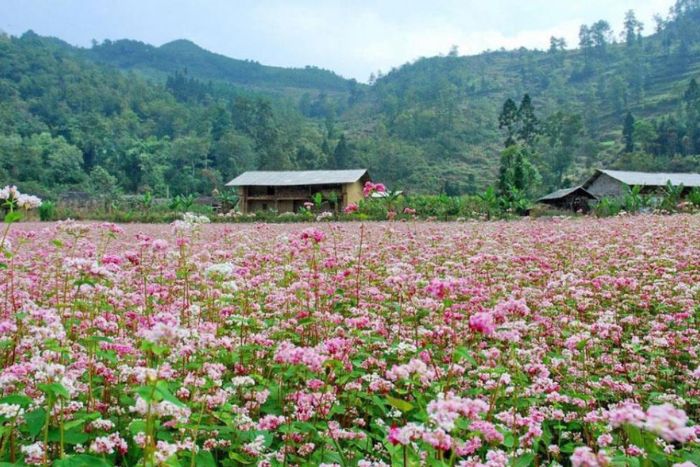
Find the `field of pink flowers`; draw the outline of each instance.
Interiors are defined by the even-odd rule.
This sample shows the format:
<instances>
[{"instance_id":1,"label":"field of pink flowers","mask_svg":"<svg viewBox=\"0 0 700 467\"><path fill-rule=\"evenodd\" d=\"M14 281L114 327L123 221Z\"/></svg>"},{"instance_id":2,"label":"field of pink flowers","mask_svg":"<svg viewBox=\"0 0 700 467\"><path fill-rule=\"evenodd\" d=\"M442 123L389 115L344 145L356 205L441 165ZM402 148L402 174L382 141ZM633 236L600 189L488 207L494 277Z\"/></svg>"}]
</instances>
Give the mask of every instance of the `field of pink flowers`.
<instances>
[{"instance_id":1,"label":"field of pink flowers","mask_svg":"<svg viewBox=\"0 0 700 467\"><path fill-rule=\"evenodd\" d=\"M596 465L663 466L700 464L700 302L700 216L680 215L477 223L402 223L223 226L181 222L168 226L57 223L12 225L0 266L0 464L75 466L126 465L218 465L459 466Z\"/></svg>"}]
</instances>

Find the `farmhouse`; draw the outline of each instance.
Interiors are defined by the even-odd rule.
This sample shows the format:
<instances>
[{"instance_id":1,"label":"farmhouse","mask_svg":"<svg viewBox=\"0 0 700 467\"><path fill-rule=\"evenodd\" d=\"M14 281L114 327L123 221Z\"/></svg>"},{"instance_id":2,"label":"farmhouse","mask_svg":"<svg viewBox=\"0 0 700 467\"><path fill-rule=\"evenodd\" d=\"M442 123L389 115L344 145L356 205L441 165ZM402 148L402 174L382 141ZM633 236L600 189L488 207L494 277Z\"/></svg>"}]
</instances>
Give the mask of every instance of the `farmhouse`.
<instances>
[{"instance_id":1,"label":"farmhouse","mask_svg":"<svg viewBox=\"0 0 700 467\"><path fill-rule=\"evenodd\" d=\"M642 193L653 193L665 188L668 182L675 186L682 185L687 190L700 186L700 174L692 173L663 173L659 172L653 173L598 169L581 187L599 199L605 197L615 198L624 196L632 186L639 186Z\"/></svg>"},{"instance_id":2,"label":"farmhouse","mask_svg":"<svg viewBox=\"0 0 700 467\"><path fill-rule=\"evenodd\" d=\"M363 184L371 179L366 169L349 170L284 171L249 171L240 175L225 185L238 188L239 194L239 210L244 213L266 210L274 210L280 213L287 212L296 212L317 193L321 194L324 199L328 200L337 198L337 204L339 209L345 208L348 204L359 202L363 196Z\"/></svg>"},{"instance_id":3,"label":"farmhouse","mask_svg":"<svg viewBox=\"0 0 700 467\"><path fill-rule=\"evenodd\" d=\"M589 208L589 201L597 198L581 186L577 186L570 188L563 188L547 195L537 200L538 203L548 204L549 205L561 209L576 211L588 212Z\"/></svg>"}]
</instances>

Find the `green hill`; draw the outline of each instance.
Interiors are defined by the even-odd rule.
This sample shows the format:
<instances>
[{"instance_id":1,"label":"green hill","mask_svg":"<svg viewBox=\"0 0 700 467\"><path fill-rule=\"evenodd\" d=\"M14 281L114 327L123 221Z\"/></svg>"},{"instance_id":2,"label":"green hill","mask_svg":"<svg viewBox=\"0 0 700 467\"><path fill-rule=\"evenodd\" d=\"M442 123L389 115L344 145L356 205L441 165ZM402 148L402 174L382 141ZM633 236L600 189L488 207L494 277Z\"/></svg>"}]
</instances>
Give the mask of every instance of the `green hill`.
<instances>
[{"instance_id":1,"label":"green hill","mask_svg":"<svg viewBox=\"0 0 700 467\"><path fill-rule=\"evenodd\" d=\"M498 126L498 117L505 99L511 98L517 103L526 92L532 97L542 131L538 153L545 189L554 188L556 177L548 176L548 159L556 159L562 151L573 153L573 162L564 175L575 181L590 172L589 166L601 165L643 169L698 170L700 146L697 120L689 121L683 97L692 78L700 79L700 1L682 1L654 34L643 37L635 30L629 40L613 41L611 32L604 32L577 49L567 50L555 46L549 51L518 50L489 52L474 56L450 56L423 58L394 70L377 80L362 103L343 114L343 122L353 140L361 140L364 149L377 148L387 162L380 165L393 167L389 180L410 180L412 184L439 188L447 182L460 191L469 191L493 182L496 176L504 137ZM635 152L646 153L652 157L630 157L622 154L622 126L628 111L636 120ZM557 147L556 139L561 137L561 122L580 121L581 130L567 148ZM674 146L674 138L681 143Z\"/></svg>"},{"instance_id":2,"label":"green hill","mask_svg":"<svg viewBox=\"0 0 700 467\"><path fill-rule=\"evenodd\" d=\"M207 51L187 39L176 40L157 47L137 41L126 40L106 41L84 51L86 57L100 63L111 65L126 70L135 70L151 76L162 78L185 69L191 77L207 80L214 80L255 89L276 92L311 90L321 92L344 92L348 90L349 81L330 71L310 66L298 69L266 66L254 61L235 59Z\"/></svg>"},{"instance_id":3,"label":"green hill","mask_svg":"<svg viewBox=\"0 0 700 467\"><path fill-rule=\"evenodd\" d=\"M473 56L450 55L420 59L400 67L365 86L318 68L286 69L226 57L206 51L189 41L179 40L157 47L130 40L107 42L85 49L29 32L20 37L0 36L0 184L15 183L49 197L66 190L151 192L159 195L196 192L206 193L242 171L255 168L294 169L368 167L374 177L394 188L426 192L470 193L496 183L506 130L499 127L499 115L507 98L517 106L526 94L532 98L537 136L528 143L532 162L541 176L531 191L532 196L582 179L595 166L671 171L700 170L700 94L692 79L700 79L700 0L679 0L667 18L660 20L654 33L644 36L632 14L628 17L618 40L605 20L582 27L579 47L567 48L556 38L549 50L492 51ZM511 131L521 132L517 122Z\"/></svg>"},{"instance_id":4,"label":"green hill","mask_svg":"<svg viewBox=\"0 0 700 467\"><path fill-rule=\"evenodd\" d=\"M162 82L152 82L136 72L118 72L114 68L90 61L82 51L53 38L44 38L30 32L20 37L0 36L0 184L13 183L31 192L51 197L67 190L83 190L102 195L117 192L151 191L158 195L210 192L244 170L263 167L271 168L315 167L325 163L327 158L321 149L331 147L322 125L303 116L287 98L275 98L239 87L203 82L177 74Z\"/></svg>"}]
</instances>

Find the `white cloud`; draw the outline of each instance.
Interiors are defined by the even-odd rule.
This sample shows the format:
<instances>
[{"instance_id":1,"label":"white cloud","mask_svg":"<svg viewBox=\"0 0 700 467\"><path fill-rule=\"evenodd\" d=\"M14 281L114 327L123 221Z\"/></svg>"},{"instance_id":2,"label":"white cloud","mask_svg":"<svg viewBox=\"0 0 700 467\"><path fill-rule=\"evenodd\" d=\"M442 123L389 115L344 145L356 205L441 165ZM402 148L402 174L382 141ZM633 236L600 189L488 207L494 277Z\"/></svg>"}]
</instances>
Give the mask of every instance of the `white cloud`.
<instances>
[{"instance_id":1,"label":"white cloud","mask_svg":"<svg viewBox=\"0 0 700 467\"><path fill-rule=\"evenodd\" d=\"M452 45L457 45L461 54L475 54L487 49L547 48L551 36L564 37L571 48L578 43L578 31L581 24L589 24L598 19L607 19L618 32L626 10L634 9L647 26L647 32L653 31L652 14L666 12L674 0L653 0L642 2L627 0L612 2L608 0L570 1L532 0L528 2L462 2L454 0L437 0L430 5L415 0L406 2L389 1L381 2L358 1L351 6L342 2L261 2L255 9L252 18L258 31L267 35L266 41L280 47L266 54L267 62L290 66L316 64L362 81L366 80L370 72L380 69L385 71L420 57L447 53Z\"/></svg>"}]
</instances>

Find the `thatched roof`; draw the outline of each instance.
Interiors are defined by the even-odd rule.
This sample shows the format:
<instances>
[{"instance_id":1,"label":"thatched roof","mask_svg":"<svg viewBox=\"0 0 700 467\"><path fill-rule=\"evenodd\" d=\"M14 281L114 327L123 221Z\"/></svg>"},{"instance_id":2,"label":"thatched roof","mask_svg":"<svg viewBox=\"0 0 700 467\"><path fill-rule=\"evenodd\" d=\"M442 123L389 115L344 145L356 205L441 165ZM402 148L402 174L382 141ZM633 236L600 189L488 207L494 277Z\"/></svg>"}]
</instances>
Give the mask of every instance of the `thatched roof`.
<instances>
[{"instance_id":1,"label":"thatched roof","mask_svg":"<svg viewBox=\"0 0 700 467\"><path fill-rule=\"evenodd\" d=\"M354 170L325 170L303 171L249 171L240 175L226 184L226 186L286 186L340 184L354 183L364 177L369 178L366 169L356 169Z\"/></svg>"}]
</instances>

